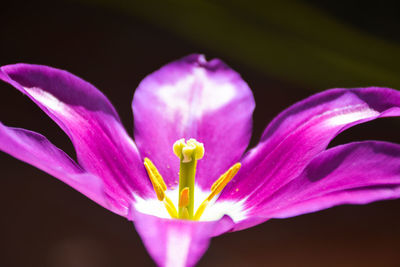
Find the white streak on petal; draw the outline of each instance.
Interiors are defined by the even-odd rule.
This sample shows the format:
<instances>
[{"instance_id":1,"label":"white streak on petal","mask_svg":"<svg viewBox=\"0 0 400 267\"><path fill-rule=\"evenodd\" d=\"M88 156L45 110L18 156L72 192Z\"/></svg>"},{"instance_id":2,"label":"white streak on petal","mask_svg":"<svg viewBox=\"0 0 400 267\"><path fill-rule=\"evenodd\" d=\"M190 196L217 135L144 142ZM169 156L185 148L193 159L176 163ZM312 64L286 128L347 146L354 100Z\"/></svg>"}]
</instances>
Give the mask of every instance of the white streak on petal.
<instances>
[{"instance_id":1,"label":"white streak on petal","mask_svg":"<svg viewBox=\"0 0 400 267\"><path fill-rule=\"evenodd\" d=\"M51 111L61 115L64 117L71 117L72 115L72 110L66 105L62 102L60 101L50 93L35 87L30 88L24 87L24 90L35 99L35 100L39 102L44 106Z\"/></svg>"},{"instance_id":2,"label":"white streak on petal","mask_svg":"<svg viewBox=\"0 0 400 267\"><path fill-rule=\"evenodd\" d=\"M185 79L180 79L177 83L170 85L166 85L160 88L157 95L161 103L169 104L169 108L163 108L163 112L170 112L168 113L164 113L165 117L170 120L177 120L176 115L179 115L182 125L188 125L190 121L199 119L204 113L204 112L217 110L231 101L235 96L235 87L225 80L211 79L207 76L207 71L202 68L195 68L192 75L188 75Z\"/></svg>"},{"instance_id":3,"label":"white streak on petal","mask_svg":"<svg viewBox=\"0 0 400 267\"><path fill-rule=\"evenodd\" d=\"M201 221L214 221L214 220L222 218L223 215L227 215L236 223L247 218L247 213L245 209L244 208L244 203L246 199L241 199L241 200L237 202L229 201L222 201L213 203L213 204L206 208L201 218Z\"/></svg>"},{"instance_id":4,"label":"white streak on petal","mask_svg":"<svg viewBox=\"0 0 400 267\"><path fill-rule=\"evenodd\" d=\"M179 229L172 227L168 228L167 239L168 245L167 243L166 267L176 267L185 266L186 260L187 255L188 255L191 238L189 233L182 232L182 230L188 230L186 229Z\"/></svg>"},{"instance_id":5,"label":"white streak on petal","mask_svg":"<svg viewBox=\"0 0 400 267\"><path fill-rule=\"evenodd\" d=\"M349 123L379 115L379 112L376 111L372 109L365 105L356 105L354 106L337 109L332 110L328 113L338 113L338 114L328 119L324 122L326 125L334 127L342 125L345 125Z\"/></svg>"}]
</instances>

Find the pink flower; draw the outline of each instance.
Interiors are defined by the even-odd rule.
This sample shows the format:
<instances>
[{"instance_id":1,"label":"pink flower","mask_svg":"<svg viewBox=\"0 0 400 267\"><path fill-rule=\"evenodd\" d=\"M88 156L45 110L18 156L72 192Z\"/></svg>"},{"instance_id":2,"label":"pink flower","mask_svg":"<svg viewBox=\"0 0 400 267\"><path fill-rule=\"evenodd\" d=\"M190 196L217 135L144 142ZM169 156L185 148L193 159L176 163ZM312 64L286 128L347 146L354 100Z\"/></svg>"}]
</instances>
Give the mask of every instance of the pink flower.
<instances>
[{"instance_id":1,"label":"pink flower","mask_svg":"<svg viewBox=\"0 0 400 267\"><path fill-rule=\"evenodd\" d=\"M43 66L23 64L3 66L0 73L0 79L10 84L30 98L67 133L75 147L78 162L74 161L40 134L22 129L7 127L0 123L0 150L32 165L56 177L104 207L133 221L150 255L161 266L193 266L205 252L212 237L230 231L242 230L274 218L286 218L343 204L364 204L374 201L400 197L400 145L378 141L355 142L327 149L329 142L342 131L354 125L381 117L400 116L400 92L391 89L374 87L351 89L332 89L312 96L286 109L269 124L256 147L244 154L251 136L252 116L255 103L250 89L237 73L217 59L207 62L202 55L192 55L167 65L145 78L136 90L132 106L134 115L135 141L126 133L114 108L105 96L90 84L65 71ZM194 174L186 174L196 171L195 180L191 185Z\"/></svg>"}]
</instances>

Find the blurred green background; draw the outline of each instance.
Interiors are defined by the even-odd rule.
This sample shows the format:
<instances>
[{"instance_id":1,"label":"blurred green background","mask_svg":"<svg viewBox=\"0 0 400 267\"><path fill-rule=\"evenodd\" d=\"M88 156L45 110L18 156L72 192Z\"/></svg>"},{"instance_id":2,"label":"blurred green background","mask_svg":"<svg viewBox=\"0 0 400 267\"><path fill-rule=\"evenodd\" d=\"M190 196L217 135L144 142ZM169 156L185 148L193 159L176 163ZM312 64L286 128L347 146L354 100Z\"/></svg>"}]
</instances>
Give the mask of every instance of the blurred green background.
<instances>
[{"instance_id":1,"label":"blurred green background","mask_svg":"<svg viewBox=\"0 0 400 267\"><path fill-rule=\"evenodd\" d=\"M326 1L297 1L291 0L269 1L240 0L224 1L198 1L152 0L146 1L88 0L86 1L106 7L122 10L127 14L144 20L195 44L209 49L223 57L231 59L264 73L295 82L299 82L317 89L328 87L373 85L400 86L400 78L398 74L400 70L400 46L387 34L383 36L374 36L393 30L393 36L397 35L399 28L398 20L387 29L382 23L391 13L395 19L398 14L398 9L392 9L384 2L356 4L360 1L339 1L333 4ZM370 32L361 29L369 23L375 26L382 25L385 29L369 27ZM363 23L357 17L361 11L369 19ZM335 17L337 12L357 13L349 16ZM371 9L369 14L364 11L365 6ZM340 9L351 9L344 12Z\"/></svg>"},{"instance_id":2,"label":"blurred green background","mask_svg":"<svg viewBox=\"0 0 400 267\"><path fill-rule=\"evenodd\" d=\"M192 53L204 53L208 58L219 57L240 73L254 91L257 106L254 116L254 134L251 145L255 145L266 124L282 109L311 94L328 88L341 87L384 86L400 89L400 13L395 1L389 2L307 0L255 1L171 1L72 0L48 1L11 1L1 4L0 11L1 24L0 65L22 62L43 64L65 69L91 82L106 94L116 107L128 131L132 133L132 118L130 103L136 86L145 76L168 62ZM2 211L0 226L0 266L96 267L149 266L153 265L131 223L101 208L55 179L4 154L0 154L2 171L0 183L0 207ZM344 206L317 213L284 220L273 220L251 229L215 238L198 266L398 266L400 207L400 200L376 203L365 206ZM43 133L55 144L74 156L72 145L62 131L33 104L10 87L2 83L0 103L1 121L7 125L22 127ZM400 143L399 120L388 118L355 127L338 136L331 145L357 140L378 139Z\"/></svg>"}]
</instances>

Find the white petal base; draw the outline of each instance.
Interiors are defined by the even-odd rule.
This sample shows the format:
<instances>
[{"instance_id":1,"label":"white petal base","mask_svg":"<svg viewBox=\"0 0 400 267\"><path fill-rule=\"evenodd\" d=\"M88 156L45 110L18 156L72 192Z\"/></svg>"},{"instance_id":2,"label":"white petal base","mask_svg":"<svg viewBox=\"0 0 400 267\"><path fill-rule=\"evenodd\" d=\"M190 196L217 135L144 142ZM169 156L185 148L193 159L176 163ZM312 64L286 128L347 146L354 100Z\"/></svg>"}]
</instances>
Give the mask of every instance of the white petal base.
<instances>
[{"instance_id":1,"label":"white petal base","mask_svg":"<svg viewBox=\"0 0 400 267\"><path fill-rule=\"evenodd\" d=\"M244 207L245 199L238 201L229 200L217 201L214 200L208 205L199 221L216 221L221 219L225 215L229 216L234 222L242 221L247 218L247 213ZM134 209L142 213L155 216L162 218L170 219L171 218L166 209L163 203L154 196L154 198L149 198L145 199L138 196L134 196L136 201L133 205ZM208 196L210 192L203 191L200 187L196 185L195 188L195 197L194 206L196 211L203 201ZM178 188L174 188L174 189L166 191L167 196L172 200L176 207L178 206L178 200L179 196L178 192Z\"/></svg>"}]
</instances>

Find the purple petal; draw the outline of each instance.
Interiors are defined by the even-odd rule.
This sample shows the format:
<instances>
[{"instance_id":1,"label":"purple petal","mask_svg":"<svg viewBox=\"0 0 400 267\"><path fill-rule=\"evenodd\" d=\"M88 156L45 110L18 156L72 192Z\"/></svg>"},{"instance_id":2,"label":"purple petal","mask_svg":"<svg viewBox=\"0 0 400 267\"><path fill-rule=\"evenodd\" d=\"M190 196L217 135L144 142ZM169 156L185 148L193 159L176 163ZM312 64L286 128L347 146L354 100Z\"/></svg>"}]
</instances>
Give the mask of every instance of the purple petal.
<instances>
[{"instance_id":1,"label":"purple petal","mask_svg":"<svg viewBox=\"0 0 400 267\"><path fill-rule=\"evenodd\" d=\"M228 231L233 227L233 222L227 215L218 221L203 222L161 218L133 211L134 222L136 229L141 237L146 248L153 259L159 266L172 267L194 266L201 257L206 251L212 237Z\"/></svg>"},{"instance_id":2,"label":"purple petal","mask_svg":"<svg viewBox=\"0 0 400 267\"><path fill-rule=\"evenodd\" d=\"M76 150L78 161L85 170L103 179L106 193L125 207L126 213L132 199L132 191L142 196L152 192L151 187L145 173L137 148L124 129L117 114L108 99L92 85L65 71L43 66L23 64L18 64L1 67L0 78L9 83L26 95L33 101L63 129L71 139Z\"/></svg>"},{"instance_id":3,"label":"purple petal","mask_svg":"<svg viewBox=\"0 0 400 267\"><path fill-rule=\"evenodd\" d=\"M179 161L172 151L172 146L175 141L181 138L194 138L200 142L204 143L206 153L204 158L199 161L196 176L197 181L201 187L208 190L210 185L225 171L233 164L238 161L248 144L251 133L252 114L254 107L254 100L250 89L238 74L218 59L207 62L203 55L192 55L169 64L145 78L140 84L134 96L133 105L135 132L135 140L143 155L150 158L157 166L169 185L176 185L178 176Z\"/></svg>"},{"instance_id":4,"label":"purple petal","mask_svg":"<svg viewBox=\"0 0 400 267\"><path fill-rule=\"evenodd\" d=\"M119 212L117 207L111 206L104 193L103 183L100 178L86 172L79 166L67 155L48 141L45 137L37 133L21 129L7 127L0 123L0 150L9 154L42 170L59 179L96 202L101 205L117 213Z\"/></svg>"},{"instance_id":5,"label":"purple petal","mask_svg":"<svg viewBox=\"0 0 400 267\"><path fill-rule=\"evenodd\" d=\"M386 142L366 141L347 144L332 148L322 153L311 161L302 174L283 187L271 196L254 206L248 216L254 215L269 218L285 218L316 211L342 204L364 204L379 200L392 199L400 197L400 145Z\"/></svg>"},{"instance_id":6,"label":"purple petal","mask_svg":"<svg viewBox=\"0 0 400 267\"><path fill-rule=\"evenodd\" d=\"M245 157L242 163L242 168L234 179L223 192L220 199L241 199L247 197L247 202L249 206L264 199L299 175L305 167L316 155L325 150L331 140L342 131L354 125L381 117L396 116L400 115L400 92L391 89L371 87L351 90L339 89L328 90L310 97L294 105L278 115L266 129L258 146Z\"/></svg>"}]
</instances>

